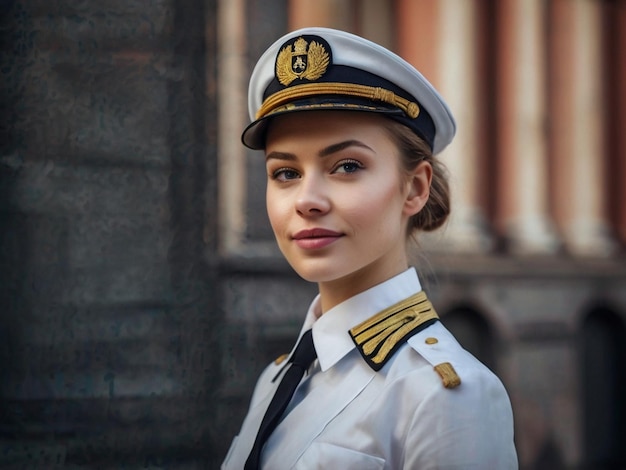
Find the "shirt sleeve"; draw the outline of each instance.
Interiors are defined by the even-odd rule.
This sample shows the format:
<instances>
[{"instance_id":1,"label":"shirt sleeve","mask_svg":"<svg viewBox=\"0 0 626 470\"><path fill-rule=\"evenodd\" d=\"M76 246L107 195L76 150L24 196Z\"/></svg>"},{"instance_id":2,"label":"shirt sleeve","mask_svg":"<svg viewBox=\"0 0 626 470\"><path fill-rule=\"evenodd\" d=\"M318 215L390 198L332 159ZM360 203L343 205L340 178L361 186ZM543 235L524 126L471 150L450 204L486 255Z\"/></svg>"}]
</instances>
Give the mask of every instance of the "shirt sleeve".
<instances>
[{"instance_id":1,"label":"shirt sleeve","mask_svg":"<svg viewBox=\"0 0 626 470\"><path fill-rule=\"evenodd\" d=\"M404 451L404 468L425 470L438 469L451 469L511 470L519 468L513 437L513 417L509 398L500 380L487 369L477 369L469 372L464 371L462 384L455 389L437 388L416 409L408 431Z\"/></svg>"}]
</instances>

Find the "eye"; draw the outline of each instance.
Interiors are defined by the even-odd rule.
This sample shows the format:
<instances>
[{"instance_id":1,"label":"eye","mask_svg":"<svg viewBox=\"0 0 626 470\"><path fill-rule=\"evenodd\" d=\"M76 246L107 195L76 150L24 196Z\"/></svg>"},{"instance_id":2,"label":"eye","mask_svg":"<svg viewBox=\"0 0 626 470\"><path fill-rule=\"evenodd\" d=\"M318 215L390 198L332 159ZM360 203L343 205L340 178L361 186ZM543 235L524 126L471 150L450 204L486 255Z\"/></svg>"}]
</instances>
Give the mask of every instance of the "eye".
<instances>
[{"instance_id":1,"label":"eye","mask_svg":"<svg viewBox=\"0 0 626 470\"><path fill-rule=\"evenodd\" d=\"M350 174L354 173L364 168L363 164L357 160L347 159L348 160L343 160L338 163L333 170L333 173L337 173Z\"/></svg>"},{"instance_id":2,"label":"eye","mask_svg":"<svg viewBox=\"0 0 626 470\"><path fill-rule=\"evenodd\" d=\"M298 172L292 169L288 168L280 168L271 172L270 176L272 180L283 181L287 181L299 178L300 176Z\"/></svg>"}]
</instances>

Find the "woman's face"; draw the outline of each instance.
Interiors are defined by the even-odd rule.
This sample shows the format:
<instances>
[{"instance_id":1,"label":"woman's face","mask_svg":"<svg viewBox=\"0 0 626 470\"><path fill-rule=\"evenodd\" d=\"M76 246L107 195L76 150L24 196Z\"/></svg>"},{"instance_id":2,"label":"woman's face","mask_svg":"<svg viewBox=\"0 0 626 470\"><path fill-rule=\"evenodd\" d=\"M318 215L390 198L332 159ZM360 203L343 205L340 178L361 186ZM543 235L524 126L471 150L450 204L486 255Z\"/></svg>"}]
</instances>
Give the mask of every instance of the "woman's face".
<instances>
[{"instance_id":1,"label":"woman's face","mask_svg":"<svg viewBox=\"0 0 626 470\"><path fill-rule=\"evenodd\" d=\"M402 173L398 150L383 126L385 118L375 114L356 112L326 111L313 112L307 111L274 118L267 135L266 148L266 165L268 177L266 199L268 214L278 245L289 263L303 279L319 283L348 282L357 292L381 282L407 268L405 236L408 218L420 210L427 199L415 206L416 182Z\"/></svg>"}]
</instances>

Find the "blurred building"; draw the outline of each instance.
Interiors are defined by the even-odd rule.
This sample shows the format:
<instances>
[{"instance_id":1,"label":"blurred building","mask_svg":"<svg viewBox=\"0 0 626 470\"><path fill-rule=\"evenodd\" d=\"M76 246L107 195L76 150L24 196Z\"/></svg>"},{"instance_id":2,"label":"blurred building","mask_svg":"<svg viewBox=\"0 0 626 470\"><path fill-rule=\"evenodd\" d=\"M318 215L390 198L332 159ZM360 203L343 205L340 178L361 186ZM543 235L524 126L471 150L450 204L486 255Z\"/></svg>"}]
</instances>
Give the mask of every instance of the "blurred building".
<instances>
[{"instance_id":1,"label":"blurred building","mask_svg":"<svg viewBox=\"0 0 626 470\"><path fill-rule=\"evenodd\" d=\"M404 0L388 1L292 0L270 9L267 2L221 1L220 53L228 62L218 69L218 81L226 106L220 108L220 119L219 174L222 264L234 271L225 290L225 319L234 353L222 357L227 375L221 389L229 401L239 396L244 405L250 393L250 371L289 347L306 305L300 282L286 277L290 271L275 267L276 254L267 251L272 238L263 221L263 164L258 155L247 153L238 144L238 134L246 121L244 91L251 64L269 44L287 30L308 26L327 26L348 30L385 45L410 61L436 85L457 117L458 135L440 157L452 173L453 217L442 233L421 238L415 261L446 324L457 333L463 343L499 374L510 392L516 417L516 440L522 468L626 468L626 378L626 266L623 247L626 240L626 108L626 3L589 0ZM241 180L238 185L224 184L234 173Z\"/></svg>"},{"instance_id":2,"label":"blurred building","mask_svg":"<svg viewBox=\"0 0 626 470\"><path fill-rule=\"evenodd\" d=\"M265 169L261 155L243 148L238 137L247 120L246 85L252 67L265 48L286 31L310 25L342 28L379 42L414 63L439 89L457 117L458 135L441 156L451 171L454 215L444 231L420 239L414 261L438 311L463 344L499 374L510 393L516 418L516 441L522 469L626 468L626 60L626 0L130 0L126 2L3 0L0 21L0 69L2 100L0 129L0 468L218 468L245 414L253 384L264 365L291 347L315 288L296 277L275 248L264 207Z\"/></svg>"}]
</instances>

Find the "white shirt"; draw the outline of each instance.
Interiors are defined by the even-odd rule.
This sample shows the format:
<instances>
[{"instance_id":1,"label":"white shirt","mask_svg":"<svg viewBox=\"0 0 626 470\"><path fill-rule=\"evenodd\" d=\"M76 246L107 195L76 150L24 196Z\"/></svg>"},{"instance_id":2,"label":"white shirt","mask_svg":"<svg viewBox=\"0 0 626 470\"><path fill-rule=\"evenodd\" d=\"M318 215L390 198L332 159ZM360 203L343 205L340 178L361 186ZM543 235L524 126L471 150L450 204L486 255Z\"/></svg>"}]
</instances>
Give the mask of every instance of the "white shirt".
<instances>
[{"instance_id":1,"label":"white shirt","mask_svg":"<svg viewBox=\"0 0 626 470\"><path fill-rule=\"evenodd\" d=\"M300 335L311 327L318 358L296 391L285 416L266 443L262 455L262 468L274 470L291 469L482 469L506 470L519 468L513 439L513 416L508 396L500 380L485 366L461 347L439 321L412 336L378 372L369 367L356 348L347 330L381 311L420 291L421 286L413 268L397 276L355 296L336 306L321 316L319 295L311 304ZM271 363L263 372L256 385L249 410L239 434L234 440L221 469L242 469L252 446L262 418L280 380L272 381L284 365ZM461 380L461 385L452 389L446 389L433 367L443 362L451 363Z\"/></svg>"}]
</instances>

